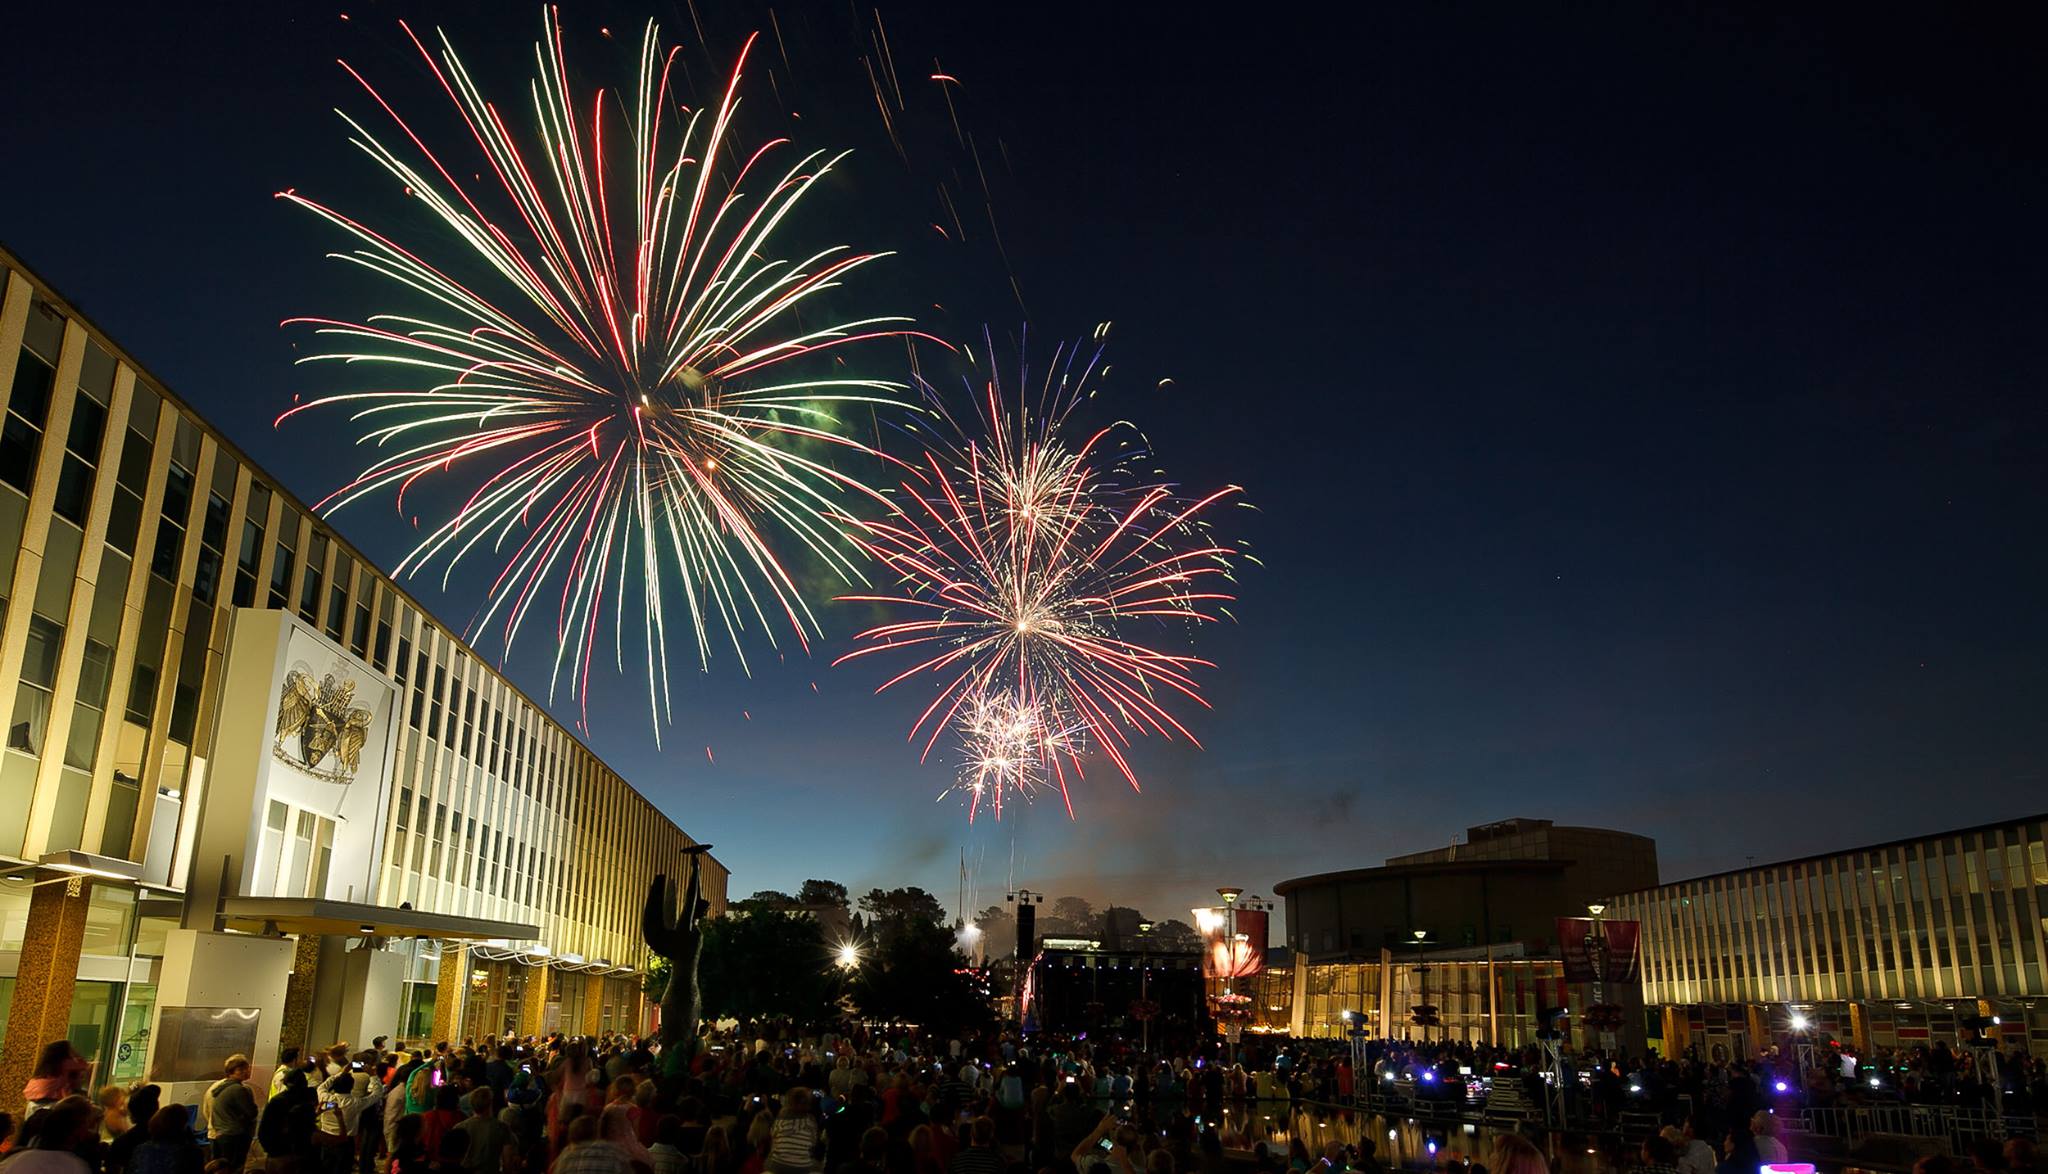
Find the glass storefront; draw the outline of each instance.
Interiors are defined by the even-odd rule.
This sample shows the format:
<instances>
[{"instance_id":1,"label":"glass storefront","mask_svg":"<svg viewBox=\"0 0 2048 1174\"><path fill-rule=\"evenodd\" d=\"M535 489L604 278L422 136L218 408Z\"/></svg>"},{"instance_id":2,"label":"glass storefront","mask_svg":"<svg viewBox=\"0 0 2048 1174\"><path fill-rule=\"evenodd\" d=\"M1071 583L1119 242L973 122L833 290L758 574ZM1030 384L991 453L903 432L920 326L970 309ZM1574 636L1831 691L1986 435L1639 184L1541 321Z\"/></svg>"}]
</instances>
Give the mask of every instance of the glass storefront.
<instances>
[{"instance_id":1,"label":"glass storefront","mask_svg":"<svg viewBox=\"0 0 2048 1174\"><path fill-rule=\"evenodd\" d=\"M156 1000L156 983L147 980L127 981L139 972L154 973L149 964L161 959L169 932L178 924L173 916L141 915L137 890L114 885L94 885L90 890L82 939L80 968L67 1021L67 1037L93 1065L94 1084L137 1083L146 1072L150 1023ZM18 981L14 973L26 923L33 881L25 876L0 878L0 952L10 955L0 962L0 1042Z\"/></svg>"}]
</instances>

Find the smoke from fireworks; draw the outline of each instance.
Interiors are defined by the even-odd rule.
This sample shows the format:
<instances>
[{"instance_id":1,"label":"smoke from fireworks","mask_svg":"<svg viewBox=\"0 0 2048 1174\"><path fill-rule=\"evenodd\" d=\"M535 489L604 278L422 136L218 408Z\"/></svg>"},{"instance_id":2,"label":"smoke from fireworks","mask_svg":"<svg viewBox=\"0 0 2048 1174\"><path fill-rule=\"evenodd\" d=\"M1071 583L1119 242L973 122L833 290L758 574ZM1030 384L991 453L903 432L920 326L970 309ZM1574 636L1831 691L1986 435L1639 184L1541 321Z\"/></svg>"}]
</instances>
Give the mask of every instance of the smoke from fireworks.
<instances>
[{"instance_id":1,"label":"smoke from fireworks","mask_svg":"<svg viewBox=\"0 0 2048 1174\"><path fill-rule=\"evenodd\" d=\"M715 645L728 644L745 667L744 635L757 628L771 645L784 625L804 647L817 626L776 546L794 542L845 584L863 581L839 525L847 492L869 492L826 458L866 448L844 433L833 413L849 404L894 403L903 385L818 368L846 344L905 332L901 317L800 321L820 296L881 255L836 246L792 259L777 252L778 233L841 156L811 151L782 166L786 139L744 148L732 134L746 50L715 106L689 109L671 83L677 57L647 25L634 94L572 94L559 24L548 12L531 95L535 137L522 145L501 108L487 101L444 37L437 53L405 29L461 119L483 162L466 165L437 150L352 68L410 148L394 151L347 114L353 142L405 188L447 233L420 250L293 191L280 194L348 232L356 247L337 256L383 277L423 312L377 314L360 321L306 319L325 345L306 360L362 365L385 374L385 386L321 396L291 410L339 406L381 456L321 505L328 509L391 490L402 513L417 486L448 489L454 507L428 521L401 574L441 561L445 580L462 558L490 558L498 568L476 626L497 628L507 649L537 611L558 642L550 688L569 683L586 707L590 668L605 637L622 669L628 628L637 628L658 728L669 707L669 627L684 626L704 667Z\"/></svg>"},{"instance_id":2,"label":"smoke from fireworks","mask_svg":"<svg viewBox=\"0 0 2048 1174\"><path fill-rule=\"evenodd\" d=\"M861 646L834 663L883 653L907 656L914 663L881 685L878 692L914 679L936 681L935 696L911 728L926 757L949 728L960 738L964 761L958 790L968 792L971 818L986 800L999 816L1004 795L1027 797L1041 785L1057 789L1071 817L1071 787L1088 753L1101 753L1135 789L1139 780L1125 753L1135 733L1196 740L1171 709L1182 702L1206 706L1194 673L1211 663L1166 643L1222 615L1232 550L1210 538L1204 511L1239 492L1233 486L1190 500L1142 470L1142 440L1128 424L1114 424L1085 435L1072 431L1073 408L1093 390L1102 352L1062 347L1034 394L1027 369L1012 396L991 369L968 380L978 417L955 438L935 439L903 479L884 516L857 524L856 541L896 577L890 589L842 597L883 605L899 617L860 632Z\"/></svg>"}]
</instances>

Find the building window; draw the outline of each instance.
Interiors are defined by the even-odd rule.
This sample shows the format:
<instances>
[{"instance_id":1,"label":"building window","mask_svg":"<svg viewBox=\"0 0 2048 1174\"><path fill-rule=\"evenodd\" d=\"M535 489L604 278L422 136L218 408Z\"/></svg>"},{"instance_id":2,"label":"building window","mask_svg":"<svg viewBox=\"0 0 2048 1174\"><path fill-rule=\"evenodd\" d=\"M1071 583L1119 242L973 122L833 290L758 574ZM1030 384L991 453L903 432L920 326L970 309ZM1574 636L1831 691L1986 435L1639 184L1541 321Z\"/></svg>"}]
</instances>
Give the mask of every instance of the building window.
<instances>
[{"instance_id":1,"label":"building window","mask_svg":"<svg viewBox=\"0 0 2048 1174\"><path fill-rule=\"evenodd\" d=\"M44 746L58 659L63 639L63 626L40 615L31 614L23 663L7 740L8 749L39 756Z\"/></svg>"},{"instance_id":2,"label":"building window","mask_svg":"<svg viewBox=\"0 0 2048 1174\"><path fill-rule=\"evenodd\" d=\"M303 576L299 610L300 618L309 625L319 625L327 541L324 535L314 533L308 545L307 561Z\"/></svg>"},{"instance_id":3,"label":"building window","mask_svg":"<svg viewBox=\"0 0 2048 1174\"><path fill-rule=\"evenodd\" d=\"M51 363L24 346L19 353L3 426L0 426L0 481L13 486L25 494L30 491L41 443L55 372Z\"/></svg>"},{"instance_id":4,"label":"building window","mask_svg":"<svg viewBox=\"0 0 2048 1174\"><path fill-rule=\"evenodd\" d=\"M289 589L295 566L295 550L285 541L279 541L275 550L268 604L271 609L282 610L289 606Z\"/></svg>"},{"instance_id":5,"label":"building window","mask_svg":"<svg viewBox=\"0 0 2048 1174\"><path fill-rule=\"evenodd\" d=\"M223 563L230 502L218 493L210 493L202 526L201 544L193 581L194 598L210 605L216 598Z\"/></svg>"},{"instance_id":6,"label":"building window","mask_svg":"<svg viewBox=\"0 0 2048 1174\"><path fill-rule=\"evenodd\" d=\"M106 409L86 394L75 397L53 509L58 515L83 526L86 519L107 416Z\"/></svg>"},{"instance_id":7,"label":"building window","mask_svg":"<svg viewBox=\"0 0 2048 1174\"><path fill-rule=\"evenodd\" d=\"M194 476L190 470L176 463L175 458L166 475L162 510L151 565L151 572L167 581L176 582L182 551L182 544L194 486Z\"/></svg>"}]
</instances>

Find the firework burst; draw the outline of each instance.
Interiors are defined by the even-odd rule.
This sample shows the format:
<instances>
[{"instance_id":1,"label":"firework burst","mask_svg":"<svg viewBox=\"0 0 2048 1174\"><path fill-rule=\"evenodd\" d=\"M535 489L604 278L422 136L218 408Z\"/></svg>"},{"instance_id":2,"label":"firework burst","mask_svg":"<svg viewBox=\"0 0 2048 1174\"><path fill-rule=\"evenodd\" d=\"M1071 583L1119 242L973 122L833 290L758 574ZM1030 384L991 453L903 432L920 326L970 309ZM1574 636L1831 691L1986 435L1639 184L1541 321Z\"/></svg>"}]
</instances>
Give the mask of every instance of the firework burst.
<instances>
[{"instance_id":1,"label":"firework burst","mask_svg":"<svg viewBox=\"0 0 2048 1174\"><path fill-rule=\"evenodd\" d=\"M1094 392L1102 351L1063 346L1035 391L1027 369L1008 393L992 370L968 377L977 416L966 426L946 415L953 436L930 441L877 518L857 523L856 541L894 576L894 584L874 593L842 596L886 607L897 617L859 633L860 645L834 663L885 653L909 658L911 665L879 686L878 692L915 679L935 682L935 695L910 730L926 757L949 728L960 738L971 818L985 798L999 815L1001 798L1053 787L1072 816L1071 786L1089 753L1105 756L1134 790L1140 783L1126 753L1134 733L1198 741L1172 711L1180 702L1206 707L1195 673L1211 663L1168 643L1222 616L1233 549L1213 541L1203 512L1240 492L1234 486L1191 499L1149 473L1141 435L1125 423L1084 434L1073 427L1074 408ZM924 388L942 416L944 399Z\"/></svg>"},{"instance_id":2,"label":"firework burst","mask_svg":"<svg viewBox=\"0 0 2048 1174\"><path fill-rule=\"evenodd\" d=\"M676 56L647 25L634 94L572 93L561 30L551 9L536 54L531 140L516 138L499 107L486 100L444 36L437 52L405 29L474 141L481 167L450 162L359 74L350 69L404 138L399 151L344 114L353 139L446 233L420 250L293 191L280 194L348 232L355 247L335 256L377 274L423 310L350 320L304 319L323 344L306 362L336 362L382 372L387 385L313 398L285 414L339 407L381 456L321 504L326 510L389 491L405 514L408 491L434 486L454 505L428 522L400 573L441 563L444 583L463 558L489 558L498 567L475 627L496 629L507 649L538 612L558 643L549 689L569 685L587 708L590 668L606 638L621 669L633 626L659 728L669 709L669 628L687 631L701 668L726 644L746 667L745 634L790 631L805 648L818 627L777 547L800 548L844 583L863 582L840 523L846 493L872 492L830 462L833 455L873 454L843 430L835 414L850 404L900 404L904 385L841 373L839 347L907 332L902 317L829 320L817 298L881 255L838 246L794 257L778 251L779 232L842 156L789 149L785 139L745 147L733 140L746 50L714 106L690 109L673 87Z\"/></svg>"},{"instance_id":3,"label":"firework burst","mask_svg":"<svg viewBox=\"0 0 2048 1174\"><path fill-rule=\"evenodd\" d=\"M1003 688L970 695L954 722L962 758L954 784L939 796L955 793L965 796L970 823L985 806L999 819L1007 802L1030 799L1045 786L1064 757L1075 752L1075 730L1056 725L1050 710Z\"/></svg>"}]
</instances>

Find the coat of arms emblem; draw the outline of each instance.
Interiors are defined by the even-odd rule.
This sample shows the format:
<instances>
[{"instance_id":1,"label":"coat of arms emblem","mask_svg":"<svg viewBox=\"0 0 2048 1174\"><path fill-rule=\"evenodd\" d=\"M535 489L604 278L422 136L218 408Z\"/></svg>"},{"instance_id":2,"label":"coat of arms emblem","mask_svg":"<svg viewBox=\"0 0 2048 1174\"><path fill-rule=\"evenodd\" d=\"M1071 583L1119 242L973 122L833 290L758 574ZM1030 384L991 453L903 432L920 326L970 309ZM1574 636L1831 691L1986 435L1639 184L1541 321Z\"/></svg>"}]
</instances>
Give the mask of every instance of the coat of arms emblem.
<instances>
[{"instance_id":1,"label":"coat of arms emblem","mask_svg":"<svg viewBox=\"0 0 2048 1174\"><path fill-rule=\"evenodd\" d=\"M371 710L353 705L355 683L330 673L316 680L310 672L294 669L286 676L277 715L274 751L279 757L314 774L336 782L350 782L356 774L372 718ZM334 766L325 765L331 754Z\"/></svg>"}]
</instances>

